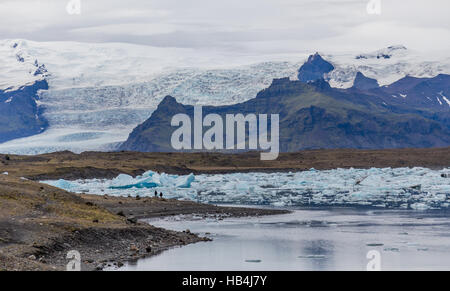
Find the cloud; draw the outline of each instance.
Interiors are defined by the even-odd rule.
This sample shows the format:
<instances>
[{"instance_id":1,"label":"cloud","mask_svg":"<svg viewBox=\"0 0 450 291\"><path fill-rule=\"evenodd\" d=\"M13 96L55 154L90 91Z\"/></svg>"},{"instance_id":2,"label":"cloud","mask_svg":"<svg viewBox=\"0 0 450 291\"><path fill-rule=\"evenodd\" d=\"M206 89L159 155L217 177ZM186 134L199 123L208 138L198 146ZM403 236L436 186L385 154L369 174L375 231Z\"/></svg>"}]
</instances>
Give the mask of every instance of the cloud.
<instances>
[{"instance_id":1,"label":"cloud","mask_svg":"<svg viewBox=\"0 0 450 291\"><path fill-rule=\"evenodd\" d=\"M449 49L450 22L447 15L450 5L448 0L425 1L421 0L381 0L382 8L382 15L368 15L366 11L367 0L182 0L81 0L81 15L68 15L65 9L68 0L7 0L0 2L0 38L22 38L41 41L68 40L86 42L125 42L164 47L172 47L234 50L238 53L265 53L269 52L288 53L298 50L324 49L328 50L363 49L376 49L391 44L404 44L411 48L430 50L434 48Z\"/></svg>"}]
</instances>

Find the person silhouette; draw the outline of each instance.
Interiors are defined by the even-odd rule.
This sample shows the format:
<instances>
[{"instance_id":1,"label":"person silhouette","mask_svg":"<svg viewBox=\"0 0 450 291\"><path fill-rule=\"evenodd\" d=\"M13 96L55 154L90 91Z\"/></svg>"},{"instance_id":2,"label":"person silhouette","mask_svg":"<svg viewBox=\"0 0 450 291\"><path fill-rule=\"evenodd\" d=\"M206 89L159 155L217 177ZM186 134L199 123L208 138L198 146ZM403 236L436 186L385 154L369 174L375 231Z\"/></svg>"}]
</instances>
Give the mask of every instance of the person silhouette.
<instances>
[{"instance_id":1,"label":"person silhouette","mask_svg":"<svg viewBox=\"0 0 450 291\"><path fill-rule=\"evenodd\" d=\"M156 191L155 190L154 196L157 197L158 196L158 192Z\"/></svg>"},{"instance_id":2,"label":"person silhouette","mask_svg":"<svg viewBox=\"0 0 450 291\"><path fill-rule=\"evenodd\" d=\"M162 198L163 197L163 193L161 191L160 193L160 198Z\"/></svg>"}]
</instances>

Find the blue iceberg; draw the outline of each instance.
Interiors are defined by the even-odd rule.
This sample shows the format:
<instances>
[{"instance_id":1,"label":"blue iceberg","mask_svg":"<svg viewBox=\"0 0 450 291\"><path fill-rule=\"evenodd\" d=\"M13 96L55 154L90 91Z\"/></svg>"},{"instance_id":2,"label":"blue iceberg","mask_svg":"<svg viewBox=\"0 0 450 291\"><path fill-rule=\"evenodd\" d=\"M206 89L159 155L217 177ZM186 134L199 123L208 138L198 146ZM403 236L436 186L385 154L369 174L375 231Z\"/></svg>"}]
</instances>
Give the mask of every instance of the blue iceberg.
<instances>
[{"instance_id":1,"label":"blue iceberg","mask_svg":"<svg viewBox=\"0 0 450 291\"><path fill-rule=\"evenodd\" d=\"M109 188L112 189L128 189L135 188L139 189L146 188L165 187L186 188L190 188L193 181L195 181L195 176L192 174L185 176L169 175L164 173L160 174L151 171L147 171L142 175L135 178L129 175L121 174L117 177L111 181Z\"/></svg>"},{"instance_id":2,"label":"blue iceberg","mask_svg":"<svg viewBox=\"0 0 450 291\"><path fill-rule=\"evenodd\" d=\"M63 179L60 179L56 181L50 181L46 183L48 184L55 187L69 191L76 187L75 185L68 181Z\"/></svg>"}]
</instances>

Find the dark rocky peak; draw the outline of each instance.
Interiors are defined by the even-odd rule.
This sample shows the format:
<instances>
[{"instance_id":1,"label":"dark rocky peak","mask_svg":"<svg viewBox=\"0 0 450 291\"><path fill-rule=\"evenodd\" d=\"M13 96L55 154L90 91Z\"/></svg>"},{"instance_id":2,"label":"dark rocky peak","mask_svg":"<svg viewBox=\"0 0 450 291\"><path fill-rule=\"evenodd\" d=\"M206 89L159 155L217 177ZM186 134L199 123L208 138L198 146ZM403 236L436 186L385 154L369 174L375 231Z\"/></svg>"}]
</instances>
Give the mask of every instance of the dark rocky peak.
<instances>
[{"instance_id":1,"label":"dark rocky peak","mask_svg":"<svg viewBox=\"0 0 450 291\"><path fill-rule=\"evenodd\" d=\"M288 84L290 82L290 78L288 77L284 77L286 78L273 79L271 86L282 86Z\"/></svg>"},{"instance_id":2,"label":"dark rocky peak","mask_svg":"<svg viewBox=\"0 0 450 291\"><path fill-rule=\"evenodd\" d=\"M44 77L48 76L48 71L43 63L42 65L38 65L37 69L36 70L33 74L35 76L36 76L40 75Z\"/></svg>"},{"instance_id":3,"label":"dark rocky peak","mask_svg":"<svg viewBox=\"0 0 450 291\"><path fill-rule=\"evenodd\" d=\"M325 60L317 53L316 54L309 56L308 60L302 66L298 72L298 79L302 82L306 83L318 80L324 78L324 75L334 70L334 66L330 63Z\"/></svg>"},{"instance_id":4,"label":"dark rocky peak","mask_svg":"<svg viewBox=\"0 0 450 291\"><path fill-rule=\"evenodd\" d=\"M367 77L362 73L360 72L358 72L356 76L354 81L353 88L364 91L374 89L379 87L378 81L375 79Z\"/></svg>"},{"instance_id":5,"label":"dark rocky peak","mask_svg":"<svg viewBox=\"0 0 450 291\"><path fill-rule=\"evenodd\" d=\"M159 106L163 107L168 106L174 105L178 104L178 103L175 98L169 95L165 97L164 98L160 103Z\"/></svg>"},{"instance_id":6,"label":"dark rocky peak","mask_svg":"<svg viewBox=\"0 0 450 291\"><path fill-rule=\"evenodd\" d=\"M304 83L297 81L293 81L288 78L283 78L279 79L274 79L270 87L267 88L261 91L257 94L256 98L269 98L282 95L286 95L303 92L305 85Z\"/></svg>"},{"instance_id":7,"label":"dark rocky peak","mask_svg":"<svg viewBox=\"0 0 450 291\"><path fill-rule=\"evenodd\" d=\"M182 104L177 102L177 101L174 97L170 96L166 96L159 104L155 113L157 112L163 115L178 111L183 111L184 109Z\"/></svg>"}]
</instances>

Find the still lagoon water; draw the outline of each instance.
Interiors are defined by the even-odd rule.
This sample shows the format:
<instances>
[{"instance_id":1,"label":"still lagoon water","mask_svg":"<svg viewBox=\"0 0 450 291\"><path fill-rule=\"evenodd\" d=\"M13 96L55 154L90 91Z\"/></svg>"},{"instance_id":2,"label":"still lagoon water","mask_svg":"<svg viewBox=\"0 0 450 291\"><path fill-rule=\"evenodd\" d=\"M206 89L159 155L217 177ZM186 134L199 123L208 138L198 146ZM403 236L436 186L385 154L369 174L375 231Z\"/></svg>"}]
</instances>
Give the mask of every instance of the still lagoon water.
<instances>
[{"instance_id":1,"label":"still lagoon water","mask_svg":"<svg viewBox=\"0 0 450 291\"><path fill-rule=\"evenodd\" d=\"M380 255L379 262L381 270L450 270L450 216L448 211L378 210L343 208L299 209L292 208L293 212L289 214L254 218L204 219L193 216L179 216L147 221L153 225L180 231L188 229L192 232L212 238L212 242L204 242L171 249L157 256L125 264L120 270L196 270L200 271L227 270L366 270L368 265L374 263L373 258L367 259L368 252L375 251Z\"/></svg>"}]
</instances>

